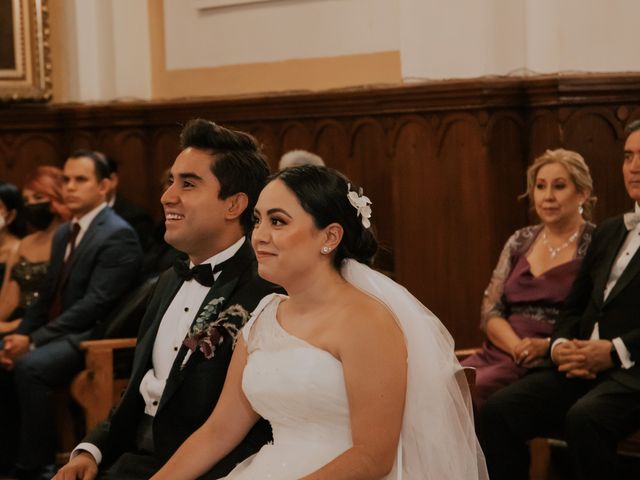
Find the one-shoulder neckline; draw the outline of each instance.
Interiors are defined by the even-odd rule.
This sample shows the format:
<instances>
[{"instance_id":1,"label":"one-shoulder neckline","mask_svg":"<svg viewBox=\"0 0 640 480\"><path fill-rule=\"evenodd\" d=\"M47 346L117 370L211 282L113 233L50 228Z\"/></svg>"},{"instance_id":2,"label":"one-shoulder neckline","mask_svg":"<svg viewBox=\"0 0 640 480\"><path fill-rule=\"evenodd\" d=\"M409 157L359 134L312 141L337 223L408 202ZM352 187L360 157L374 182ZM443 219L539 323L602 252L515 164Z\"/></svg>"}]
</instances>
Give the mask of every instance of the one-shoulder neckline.
<instances>
[{"instance_id":1,"label":"one-shoulder neckline","mask_svg":"<svg viewBox=\"0 0 640 480\"><path fill-rule=\"evenodd\" d=\"M281 324L278 318L278 308L280 304L283 299L288 299L287 295L275 293L276 294L272 294L277 301L272 307L275 311L273 313L273 321L278 329L288 337L294 340L299 343L303 346L322 353L328 355L332 359L342 365L341 361L328 351L310 343L310 342L291 333L284 328Z\"/></svg>"}]
</instances>

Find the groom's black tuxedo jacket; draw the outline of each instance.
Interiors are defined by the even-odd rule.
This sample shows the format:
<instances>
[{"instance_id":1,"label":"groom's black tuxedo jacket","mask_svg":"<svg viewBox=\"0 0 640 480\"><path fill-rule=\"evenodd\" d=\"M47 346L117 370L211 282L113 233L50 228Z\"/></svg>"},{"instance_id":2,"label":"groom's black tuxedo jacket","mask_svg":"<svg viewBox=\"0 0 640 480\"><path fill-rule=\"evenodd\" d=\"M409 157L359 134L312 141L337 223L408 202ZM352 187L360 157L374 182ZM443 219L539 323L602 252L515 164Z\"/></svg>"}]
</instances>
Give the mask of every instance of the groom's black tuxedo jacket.
<instances>
[{"instance_id":1,"label":"groom's black tuxedo jacket","mask_svg":"<svg viewBox=\"0 0 640 480\"><path fill-rule=\"evenodd\" d=\"M636 365L630 369L614 368L610 373L612 378L634 389L640 389L640 248L634 255L605 301L604 290L612 267L619 251L628 233L621 216L606 220L594 230L592 241L586 254L569 296L565 302L561 318L556 324L552 337L551 342L558 338L590 339L596 321L598 323L600 338L610 340L620 336Z\"/></svg>"},{"instance_id":2,"label":"groom's black tuxedo jacket","mask_svg":"<svg viewBox=\"0 0 640 480\"><path fill-rule=\"evenodd\" d=\"M211 414L221 392L232 353L232 340L225 334L224 340L216 349L214 358L207 360L198 349L189 358L184 368L180 366L188 350L184 345L180 349L168 378L153 424L155 456L163 462L167 460L191 433L195 431ZM152 365L152 351L161 319L182 284L172 268L161 275L141 323L130 381L117 408L113 411L110 419L104 422L83 440L97 446L103 454L101 469L106 468L125 452L135 452L136 430L146 407L139 391L141 380ZM251 312L262 298L268 294L282 289L261 279L257 274L256 260L248 239L236 254L226 264L199 310L212 299L221 297L225 298L219 312L232 305L239 304ZM221 476L227 473L239 462L257 451L260 447L271 439L271 432L267 422L262 420L252 429L243 442L214 468Z\"/></svg>"}]
</instances>

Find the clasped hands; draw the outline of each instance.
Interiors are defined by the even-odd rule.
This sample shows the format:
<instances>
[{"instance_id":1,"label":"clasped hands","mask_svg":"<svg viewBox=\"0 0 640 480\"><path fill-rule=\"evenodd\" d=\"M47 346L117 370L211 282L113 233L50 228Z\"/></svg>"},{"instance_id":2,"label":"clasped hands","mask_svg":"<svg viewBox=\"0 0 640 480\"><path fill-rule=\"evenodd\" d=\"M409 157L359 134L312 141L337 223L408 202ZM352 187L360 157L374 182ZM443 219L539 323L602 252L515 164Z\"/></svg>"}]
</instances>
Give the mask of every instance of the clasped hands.
<instances>
[{"instance_id":1,"label":"clasped hands","mask_svg":"<svg viewBox=\"0 0 640 480\"><path fill-rule=\"evenodd\" d=\"M28 335L12 334L3 338L4 346L0 353L0 366L5 369L10 370L14 367L15 360L24 354L29 351L30 339Z\"/></svg>"},{"instance_id":2,"label":"clasped hands","mask_svg":"<svg viewBox=\"0 0 640 480\"><path fill-rule=\"evenodd\" d=\"M544 338L525 337L518 342L513 349L512 354L515 363L526 368L531 368L540 364L548 351L549 345L548 339Z\"/></svg>"},{"instance_id":3,"label":"clasped hands","mask_svg":"<svg viewBox=\"0 0 640 480\"><path fill-rule=\"evenodd\" d=\"M613 367L613 363L611 359L611 354L612 342L608 340L580 340L572 339L558 344L553 350L551 356L553 361L558 367L558 371L565 372L568 378L572 378L595 379L598 373Z\"/></svg>"}]
</instances>

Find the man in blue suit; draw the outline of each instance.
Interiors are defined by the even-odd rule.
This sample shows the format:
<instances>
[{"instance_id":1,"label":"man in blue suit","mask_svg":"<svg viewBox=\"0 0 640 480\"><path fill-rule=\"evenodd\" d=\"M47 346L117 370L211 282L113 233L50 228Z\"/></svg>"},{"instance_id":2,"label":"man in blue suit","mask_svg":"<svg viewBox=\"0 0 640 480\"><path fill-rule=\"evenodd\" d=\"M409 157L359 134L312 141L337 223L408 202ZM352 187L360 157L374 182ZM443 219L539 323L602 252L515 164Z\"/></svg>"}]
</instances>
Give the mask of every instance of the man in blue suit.
<instances>
[{"instance_id":1,"label":"man in blue suit","mask_svg":"<svg viewBox=\"0 0 640 480\"><path fill-rule=\"evenodd\" d=\"M83 355L79 348L79 342L91 338L95 327L107 319L110 312L117 302L135 282L142 263L142 254L136 234L130 226L106 205L106 196L109 186L109 171L107 163L92 151L77 151L64 164L64 201L73 214L73 220L62 225L54 235L49 272L45 286L38 300L26 313L16 333L5 337L0 361L10 373L3 376L13 378L13 386L19 407L19 428L12 432L2 432L17 443L18 453L14 475L21 479L51 478L55 454L56 437L54 417L50 398L53 390L68 383L83 366Z\"/></svg>"}]
</instances>

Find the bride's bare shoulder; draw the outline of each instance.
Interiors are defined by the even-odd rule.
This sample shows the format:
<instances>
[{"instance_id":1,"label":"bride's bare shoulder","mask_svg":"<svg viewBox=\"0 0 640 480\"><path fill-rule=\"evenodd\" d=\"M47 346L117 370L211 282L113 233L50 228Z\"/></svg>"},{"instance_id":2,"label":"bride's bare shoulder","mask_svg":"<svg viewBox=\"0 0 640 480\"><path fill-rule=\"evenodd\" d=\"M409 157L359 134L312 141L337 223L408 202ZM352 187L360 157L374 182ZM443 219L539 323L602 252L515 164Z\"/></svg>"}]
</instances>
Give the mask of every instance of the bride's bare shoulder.
<instances>
[{"instance_id":1,"label":"bride's bare shoulder","mask_svg":"<svg viewBox=\"0 0 640 480\"><path fill-rule=\"evenodd\" d=\"M397 322L392 313L387 306L377 299L370 296L354 287L348 294L347 307L343 311L344 314L343 323L347 329L352 330L354 334L361 334L363 329L369 332L384 334L391 334L394 332L401 332Z\"/></svg>"}]
</instances>

